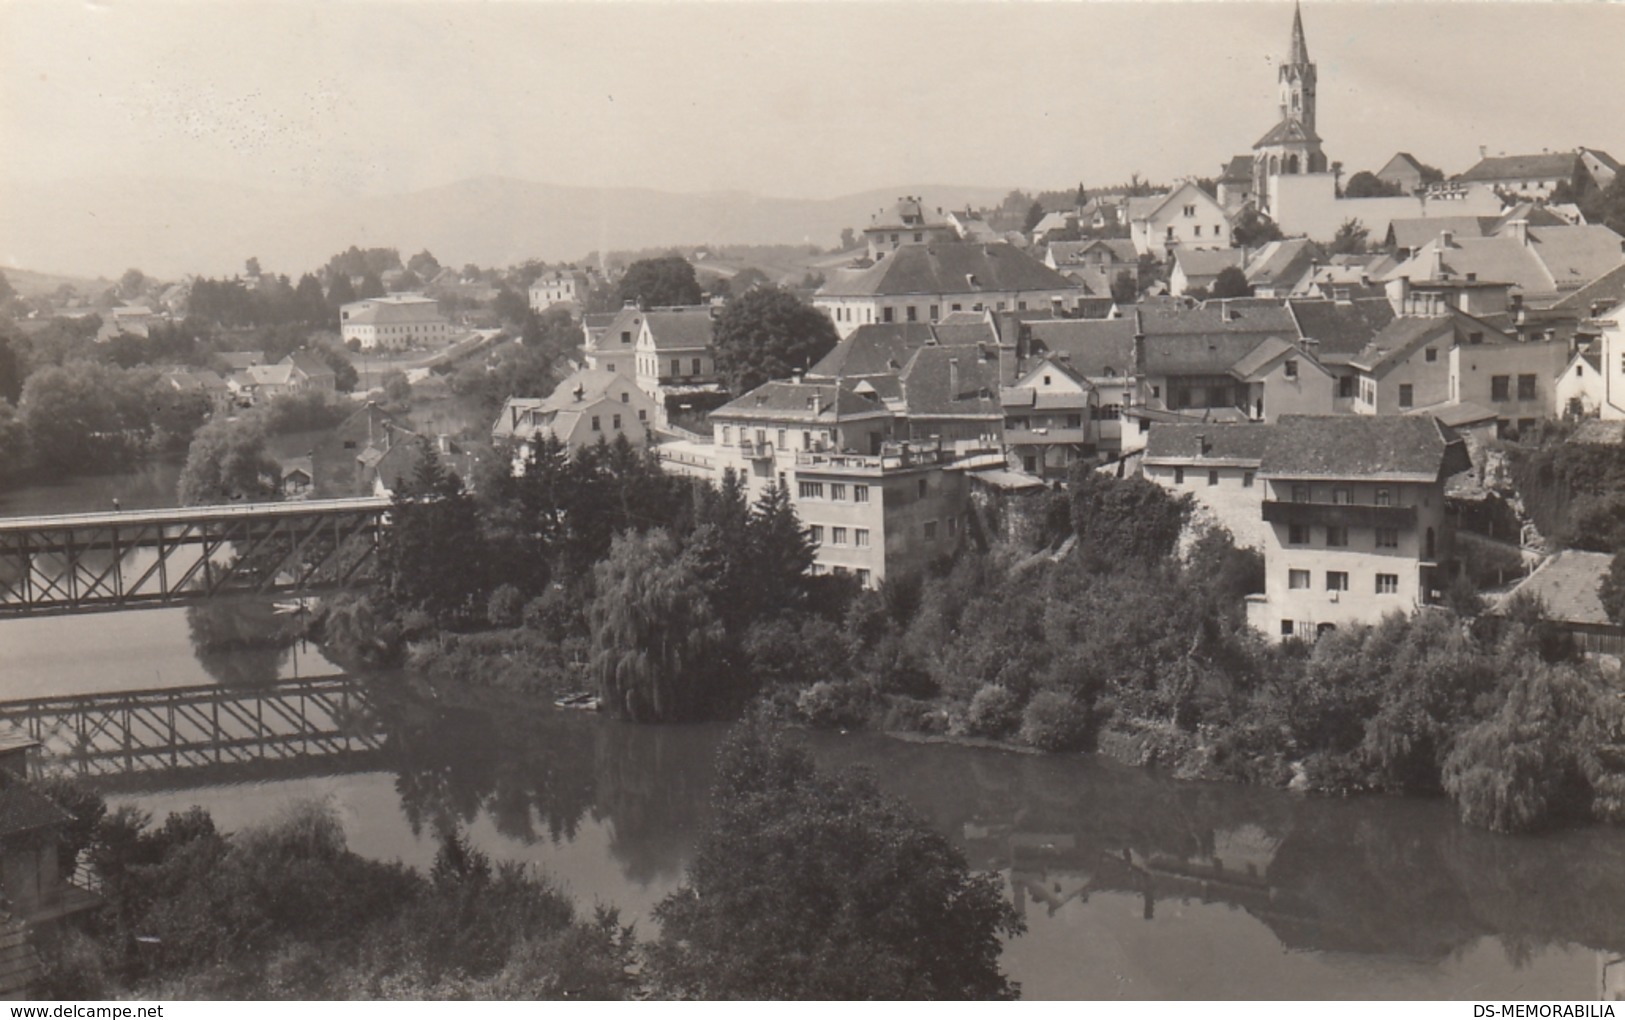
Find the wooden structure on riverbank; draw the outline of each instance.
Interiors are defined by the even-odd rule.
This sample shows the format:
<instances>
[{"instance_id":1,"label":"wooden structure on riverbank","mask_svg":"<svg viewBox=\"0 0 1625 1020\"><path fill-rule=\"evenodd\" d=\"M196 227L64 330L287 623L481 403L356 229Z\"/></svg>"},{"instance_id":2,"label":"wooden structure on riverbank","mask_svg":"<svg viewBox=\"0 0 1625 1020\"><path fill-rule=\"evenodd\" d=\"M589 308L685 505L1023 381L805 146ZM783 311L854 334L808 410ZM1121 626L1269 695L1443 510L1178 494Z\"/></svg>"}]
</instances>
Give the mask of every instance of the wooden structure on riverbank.
<instances>
[{"instance_id":1,"label":"wooden structure on riverbank","mask_svg":"<svg viewBox=\"0 0 1625 1020\"><path fill-rule=\"evenodd\" d=\"M100 611L197 600L231 592L283 593L313 591L371 581L376 565L380 534L387 523L391 500L372 497L301 502L248 504L0 519L0 617Z\"/></svg>"},{"instance_id":2,"label":"wooden structure on riverbank","mask_svg":"<svg viewBox=\"0 0 1625 1020\"><path fill-rule=\"evenodd\" d=\"M0 729L12 727L42 745L46 766L89 777L201 768L382 750L384 738L373 714L365 686L353 677L336 675L239 690L212 685L0 702Z\"/></svg>"}]
</instances>

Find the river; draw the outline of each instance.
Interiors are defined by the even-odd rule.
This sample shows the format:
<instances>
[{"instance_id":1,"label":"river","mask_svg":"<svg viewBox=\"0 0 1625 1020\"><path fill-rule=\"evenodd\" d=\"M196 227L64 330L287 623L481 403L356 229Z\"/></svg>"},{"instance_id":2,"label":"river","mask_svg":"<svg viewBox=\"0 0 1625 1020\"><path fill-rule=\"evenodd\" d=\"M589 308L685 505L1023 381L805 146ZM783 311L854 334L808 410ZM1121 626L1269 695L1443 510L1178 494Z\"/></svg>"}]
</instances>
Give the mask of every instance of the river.
<instances>
[{"instance_id":1,"label":"river","mask_svg":"<svg viewBox=\"0 0 1625 1020\"><path fill-rule=\"evenodd\" d=\"M1443 800L1389 798L1319 799L1263 789L1181 782L1095 760L909 742L874 734L808 733L804 738L824 765L870 767L888 789L964 850L974 866L996 871L1029 929L1005 949L1004 966L1032 998L1589 998L1597 996L1607 961L1625 954L1625 830L1597 827L1530 837L1502 837L1461 827ZM713 754L724 726L638 727L588 713L455 704L424 697L406 677L377 681L386 750L348 771L316 758L253 781L143 777L109 786L109 799L162 815L198 803L229 830L264 820L298 799L319 798L334 806L356 851L425 868L434 857L436 822L455 821L494 859L531 862L552 875L584 905L613 904L647 936L653 904L678 886L706 820ZM287 635L288 616L264 600L242 599L200 607L0 622L0 695L7 698L200 683L249 686L333 669ZM1609 981L1620 982L1625 963L1613 963Z\"/></svg>"}]
</instances>

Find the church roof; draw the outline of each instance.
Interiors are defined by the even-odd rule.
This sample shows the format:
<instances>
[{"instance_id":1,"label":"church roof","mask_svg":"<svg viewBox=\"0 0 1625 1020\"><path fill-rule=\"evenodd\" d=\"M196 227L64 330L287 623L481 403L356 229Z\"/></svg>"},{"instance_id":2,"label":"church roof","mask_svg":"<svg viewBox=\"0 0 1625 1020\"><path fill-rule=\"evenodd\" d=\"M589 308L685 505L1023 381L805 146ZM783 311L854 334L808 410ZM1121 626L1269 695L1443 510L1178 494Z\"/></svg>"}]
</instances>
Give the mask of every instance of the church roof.
<instances>
[{"instance_id":1,"label":"church roof","mask_svg":"<svg viewBox=\"0 0 1625 1020\"><path fill-rule=\"evenodd\" d=\"M1296 118L1288 116L1284 118L1274 127L1256 142L1253 148L1257 149L1270 146L1299 143L1308 144L1318 144L1322 141L1317 134Z\"/></svg>"},{"instance_id":2,"label":"church roof","mask_svg":"<svg viewBox=\"0 0 1625 1020\"><path fill-rule=\"evenodd\" d=\"M1288 63L1300 65L1310 63L1301 14L1301 6L1295 2L1294 17Z\"/></svg>"}]
</instances>

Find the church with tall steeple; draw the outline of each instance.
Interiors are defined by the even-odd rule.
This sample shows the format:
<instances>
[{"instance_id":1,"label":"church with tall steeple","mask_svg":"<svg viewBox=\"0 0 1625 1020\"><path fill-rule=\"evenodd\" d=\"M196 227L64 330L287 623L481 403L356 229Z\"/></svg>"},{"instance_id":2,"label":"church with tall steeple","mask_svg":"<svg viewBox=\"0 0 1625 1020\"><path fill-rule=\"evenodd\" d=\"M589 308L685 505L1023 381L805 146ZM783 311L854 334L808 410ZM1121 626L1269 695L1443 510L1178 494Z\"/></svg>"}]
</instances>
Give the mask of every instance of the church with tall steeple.
<instances>
[{"instance_id":1,"label":"church with tall steeple","mask_svg":"<svg viewBox=\"0 0 1625 1020\"><path fill-rule=\"evenodd\" d=\"M1317 68L1309 56L1300 7L1295 4L1291 38L1287 60L1280 65L1278 73L1280 120L1253 147L1253 197L1263 212L1273 214L1277 189L1273 179L1286 175L1326 173L1328 165L1316 127Z\"/></svg>"}]
</instances>

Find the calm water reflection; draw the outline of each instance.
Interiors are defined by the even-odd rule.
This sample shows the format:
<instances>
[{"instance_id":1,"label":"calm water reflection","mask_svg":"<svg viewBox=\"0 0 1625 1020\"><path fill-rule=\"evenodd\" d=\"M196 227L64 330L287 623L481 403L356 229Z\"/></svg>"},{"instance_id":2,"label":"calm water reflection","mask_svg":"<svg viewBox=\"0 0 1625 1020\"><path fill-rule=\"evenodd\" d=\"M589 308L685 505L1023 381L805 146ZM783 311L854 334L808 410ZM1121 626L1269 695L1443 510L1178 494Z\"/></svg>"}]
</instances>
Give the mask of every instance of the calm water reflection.
<instances>
[{"instance_id":1,"label":"calm water reflection","mask_svg":"<svg viewBox=\"0 0 1625 1020\"><path fill-rule=\"evenodd\" d=\"M1308 799L1268 790L1177 782L1092 761L910 743L873 735L807 734L805 739L826 765L864 765L983 867L998 871L1031 930L1007 949L1005 964L1032 998L1257 997L1595 997L1602 958L1625 951L1625 831L1603 827L1514 840L1461 828L1442 800ZM536 862L585 902L610 902L647 932L651 906L678 884L706 819L712 755L722 727L632 727L592 715L534 708L453 706L404 678L377 681L387 749L354 774L324 774L320 759L296 773L269 771L257 783L147 777L112 794L159 814L202 803L229 829L266 818L294 799L316 796L334 803L358 852L427 867L437 820L459 821L494 858ZM0 688L92 685L134 675L141 682L252 684L291 674L293 652L264 603L229 610L163 610L0 623Z\"/></svg>"}]
</instances>

